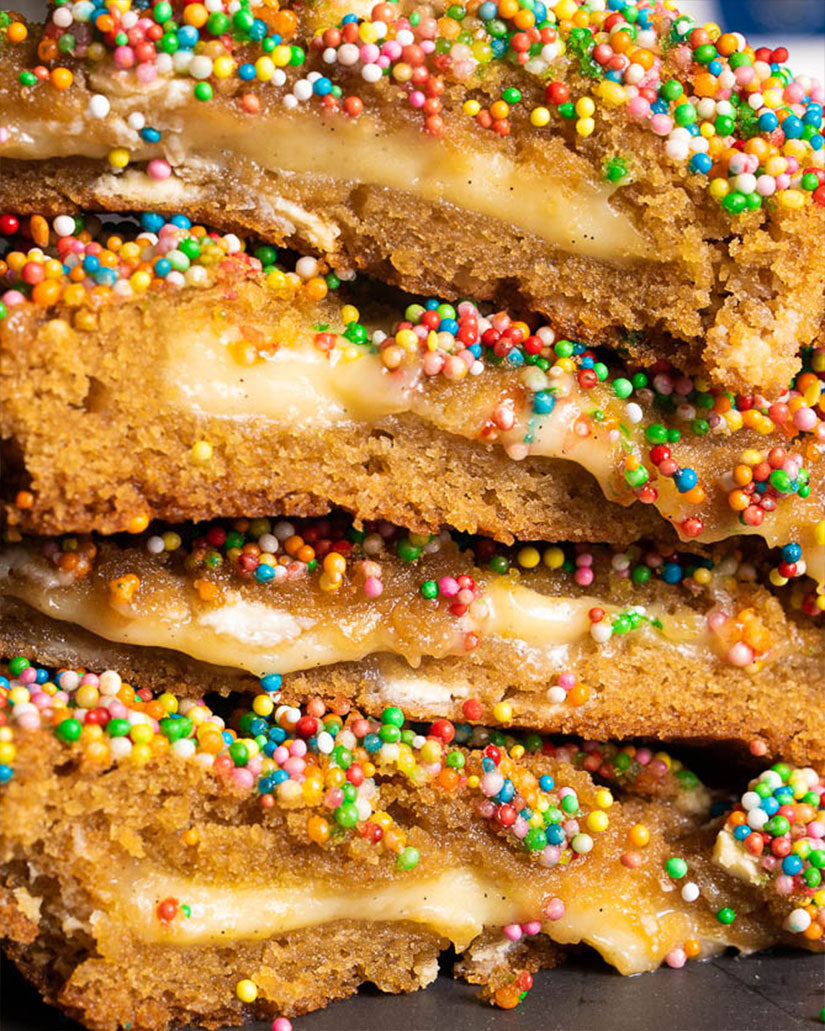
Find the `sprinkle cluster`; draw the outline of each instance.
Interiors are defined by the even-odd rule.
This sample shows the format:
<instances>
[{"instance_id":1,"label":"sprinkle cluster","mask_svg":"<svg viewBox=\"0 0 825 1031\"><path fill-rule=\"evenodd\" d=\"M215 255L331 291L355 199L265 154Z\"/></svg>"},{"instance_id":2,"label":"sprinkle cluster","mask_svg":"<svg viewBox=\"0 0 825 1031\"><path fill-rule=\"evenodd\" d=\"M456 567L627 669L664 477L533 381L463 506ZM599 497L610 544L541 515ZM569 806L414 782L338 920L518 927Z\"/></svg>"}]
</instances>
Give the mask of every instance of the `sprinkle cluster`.
<instances>
[{"instance_id":1,"label":"sprinkle cluster","mask_svg":"<svg viewBox=\"0 0 825 1031\"><path fill-rule=\"evenodd\" d=\"M28 301L44 309L62 305L73 311L76 329L95 329L94 309L107 302L138 297L164 286L176 289L209 286L218 278L258 277L280 297L291 298L299 294L318 302L341 283L335 274L318 275L318 262L310 258L299 259L293 272L276 267L277 251L263 244L250 253L245 242L233 234L220 234L193 223L181 213L167 220L156 214L144 213L139 231L129 222L122 231L114 231L94 216L60 215L49 222L39 214L23 221L11 214L0 215L0 238L8 238L0 259L0 282L5 288L0 295L0 320L12 309ZM245 355L239 350L238 361L244 361Z\"/></svg>"},{"instance_id":2,"label":"sprinkle cluster","mask_svg":"<svg viewBox=\"0 0 825 1031\"><path fill-rule=\"evenodd\" d=\"M820 941L825 933L825 889L822 885L825 866L825 780L812 769L791 767L783 763L777 763L752 781L728 817L726 827L741 850L749 859L760 880L775 899L781 899L788 910L784 925L789 932L801 935L811 942Z\"/></svg>"},{"instance_id":3,"label":"sprinkle cluster","mask_svg":"<svg viewBox=\"0 0 825 1031\"><path fill-rule=\"evenodd\" d=\"M754 49L740 33L723 33L715 22L700 26L668 0L477 0L449 5L438 18L426 7L404 14L395 3L378 2L364 19L350 13L298 44L299 20L293 10L247 0L182 3L161 0L150 7L128 0L80 0L55 6L37 50L38 64L19 75L22 86L69 90L75 78L70 66L80 60L98 68L104 63L144 88L169 75L190 80L194 99L206 102L229 91L244 113L254 115L262 111L262 88L275 87L286 110L311 105L357 119L369 104L369 94L387 83L397 87L404 104L421 113L425 132L438 137L450 130L449 86L465 87L459 109L481 129L507 137L515 126L526 132L569 131L578 139L590 138L616 110L661 139L664 158L703 180L712 198L731 216L755 211L768 204L795 211L808 203L825 204L825 163L822 84L790 72L786 47ZM29 33L24 23L3 14L0 29L11 43L22 43ZM616 185L630 180L625 160L618 156L606 163L605 177ZM141 114L131 126L145 143L158 143L162 136ZM94 94L88 109L93 118L107 118L111 107L105 94ZM154 158L146 169L154 179L167 179L172 169L164 158ZM130 163L130 151L118 146L108 156L114 169Z\"/></svg>"}]
</instances>

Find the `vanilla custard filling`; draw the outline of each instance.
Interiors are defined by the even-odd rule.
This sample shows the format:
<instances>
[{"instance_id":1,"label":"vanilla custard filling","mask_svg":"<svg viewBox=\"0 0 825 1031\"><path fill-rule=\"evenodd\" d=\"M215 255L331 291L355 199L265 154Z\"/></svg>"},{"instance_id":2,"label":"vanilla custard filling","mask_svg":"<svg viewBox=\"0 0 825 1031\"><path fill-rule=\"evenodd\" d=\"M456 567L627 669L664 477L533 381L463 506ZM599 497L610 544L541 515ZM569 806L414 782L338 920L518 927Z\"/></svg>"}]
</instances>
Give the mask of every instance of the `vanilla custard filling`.
<instances>
[{"instance_id":1,"label":"vanilla custard filling","mask_svg":"<svg viewBox=\"0 0 825 1031\"><path fill-rule=\"evenodd\" d=\"M33 160L77 156L105 160L113 146L127 147L134 163L162 155L175 167L188 166L212 180L226 174L226 152L249 159L263 171L248 183L232 183L237 195L246 185L256 204L277 211L285 199L276 184L269 184L265 172L316 176L322 191L324 182L361 183L409 192L429 202L444 202L505 222L566 252L611 261L653 257L631 219L609 204L615 186L593 180L591 171L582 159L576 175L569 167L561 174L534 147L515 160L500 142L479 152L442 139L435 140L416 127L389 129L368 114L352 120L305 109L299 112L268 111L264 119L247 117L217 103L204 106L191 99L191 80L161 79L156 85L136 87L129 73L107 72L93 76L94 86L111 100L111 113L105 121L83 116L62 120L18 105L4 119L11 136L2 149L3 157ZM132 112L142 112L163 135L160 144L148 146L126 122ZM156 202L158 183L141 172L149 208ZM103 191L118 194L118 177L108 172L98 179ZM132 169L128 190L130 197L142 187ZM317 239L315 245L329 248L330 240ZM169 191L168 180L160 186Z\"/></svg>"},{"instance_id":2,"label":"vanilla custard filling","mask_svg":"<svg viewBox=\"0 0 825 1031\"><path fill-rule=\"evenodd\" d=\"M225 886L167 874L148 866L142 868L118 902L123 918L141 940L179 945L228 945L234 941L259 939L342 920L419 923L447 939L461 951L486 928L536 919L536 890L502 883L491 874L471 866L448 867L435 876L413 875L372 888L335 887L311 880L294 886ZM657 968L669 950L690 937L705 938L689 915L679 908L678 892L672 890L672 902L656 887L649 898L636 878L622 876L620 888L611 878L577 887L576 870L569 870L559 882L558 893L566 905L562 919L543 922L542 929L560 944L588 943L624 975ZM157 919L158 902L173 896L190 906L191 916L168 926ZM724 947L723 929L718 940L702 941L710 952Z\"/></svg>"},{"instance_id":3,"label":"vanilla custard filling","mask_svg":"<svg viewBox=\"0 0 825 1031\"><path fill-rule=\"evenodd\" d=\"M88 590L84 584L66 584L61 573L51 570L44 559L14 545L0 555L0 588L52 618L77 625L108 640L124 644L173 649L210 664L244 670L257 675L273 671L287 673L361 659L378 653L401 655L415 667L424 656L465 655L465 634L474 633L495 639L503 647L516 647L524 659L553 664L565 658L569 648L590 641L590 609L600 606L609 617L619 609L595 597L553 597L503 578L489 581L466 615L456 619L446 615L430 637L410 643L400 639L394 625L411 619L402 602L388 608L374 602L336 607L333 618L324 618L322 607L299 615L268 601L248 600L236 592L220 603L199 603L194 591L183 588L153 597L142 612L129 605L112 606L102 590ZM710 658L712 644L702 615L686 608L673 614L647 609L646 616L660 619L661 630L644 623L634 634L655 634L659 646L706 650Z\"/></svg>"}]
</instances>

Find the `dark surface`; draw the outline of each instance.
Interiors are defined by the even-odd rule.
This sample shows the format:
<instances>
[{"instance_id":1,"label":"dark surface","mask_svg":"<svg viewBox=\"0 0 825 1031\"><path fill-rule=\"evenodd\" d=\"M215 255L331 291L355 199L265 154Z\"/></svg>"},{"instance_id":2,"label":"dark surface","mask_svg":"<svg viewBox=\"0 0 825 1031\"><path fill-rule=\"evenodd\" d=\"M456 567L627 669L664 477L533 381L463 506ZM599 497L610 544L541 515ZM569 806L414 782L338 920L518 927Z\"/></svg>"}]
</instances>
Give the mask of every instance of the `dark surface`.
<instances>
[{"instance_id":1,"label":"dark surface","mask_svg":"<svg viewBox=\"0 0 825 1031\"><path fill-rule=\"evenodd\" d=\"M293 1021L295 1031L546 1031L786 1031L822 1028L818 1015L825 1002L825 957L786 952L740 959L727 956L704 963L693 963L678 971L664 969L652 974L623 979L603 964L575 959L556 969L537 975L534 988L518 1010L506 1012L479 1003L474 987L442 977L427 990L407 996L387 996L367 988L355 998ZM78 1031L78 1026L42 1004L36 992L6 963L2 964L1 1031ZM270 1023L251 1025L244 1031L269 1031Z\"/></svg>"}]
</instances>

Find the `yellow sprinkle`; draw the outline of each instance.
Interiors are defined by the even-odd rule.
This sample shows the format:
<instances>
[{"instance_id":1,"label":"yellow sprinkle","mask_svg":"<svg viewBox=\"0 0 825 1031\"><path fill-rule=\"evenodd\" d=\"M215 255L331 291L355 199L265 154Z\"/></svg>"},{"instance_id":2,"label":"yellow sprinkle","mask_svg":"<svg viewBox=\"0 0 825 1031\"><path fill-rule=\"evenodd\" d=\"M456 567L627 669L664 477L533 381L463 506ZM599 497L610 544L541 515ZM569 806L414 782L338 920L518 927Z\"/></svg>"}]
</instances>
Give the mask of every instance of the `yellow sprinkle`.
<instances>
[{"instance_id":1,"label":"yellow sprinkle","mask_svg":"<svg viewBox=\"0 0 825 1031\"><path fill-rule=\"evenodd\" d=\"M541 556L538 550L532 546L527 546L520 549L517 555L517 561L523 568L530 569L535 568L541 560Z\"/></svg>"},{"instance_id":2,"label":"yellow sprinkle","mask_svg":"<svg viewBox=\"0 0 825 1031\"><path fill-rule=\"evenodd\" d=\"M805 195L802 191L789 189L781 192L777 195L777 200L780 206L789 209L799 209L803 207L805 203Z\"/></svg>"},{"instance_id":3,"label":"yellow sprinkle","mask_svg":"<svg viewBox=\"0 0 825 1031\"><path fill-rule=\"evenodd\" d=\"M120 169L124 168L129 164L130 158L129 152L123 148L114 148L109 152L108 161L112 167Z\"/></svg>"},{"instance_id":4,"label":"yellow sprinkle","mask_svg":"<svg viewBox=\"0 0 825 1031\"><path fill-rule=\"evenodd\" d=\"M531 124L536 127L544 127L550 122L550 111L545 107L537 107L531 112L530 117Z\"/></svg>"},{"instance_id":5,"label":"yellow sprinkle","mask_svg":"<svg viewBox=\"0 0 825 1031\"><path fill-rule=\"evenodd\" d=\"M360 315L359 311L355 306L347 304L342 307L341 312L341 316L345 325L358 321Z\"/></svg>"},{"instance_id":6,"label":"yellow sprinkle","mask_svg":"<svg viewBox=\"0 0 825 1031\"><path fill-rule=\"evenodd\" d=\"M207 441L202 439L195 442L192 447L191 452L193 461L199 464L205 463L210 461L213 455L213 446Z\"/></svg>"},{"instance_id":7,"label":"yellow sprinkle","mask_svg":"<svg viewBox=\"0 0 825 1031\"><path fill-rule=\"evenodd\" d=\"M694 580L699 584L706 585L711 582L712 576L711 571L705 568L698 568L693 575Z\"/></svg>"},{"instance_id":8,"label":"yellow sprinkle","mask_svg":"<svg viewBox=\"0 0 825 1031\"><path fill-rule=\"evenodd\" d=\"M477 775L470 775L467 782L469 788L474 789L479 786L480 780Z\"/></svg>"},{"instance_id":9,"label":"yellow sprinkle","mask_svg":"<svg viewBox=\"0 0 825 1031\"><path fill-rule=\"evenodd\" d=\"M261 81L268 81L272 79L275 71L275 63L268 55L263 55L256 60L255 65L256 78Z\"/></svg>"},{"instance_id":10,"label":"yellow sprinkle","mask_svg":"<svg viewBox=\"0 0 825 1031\"><path fill-rule=\"evenodd\" d=\"M254 982L249 979L241 979L236 986L236 994L239 1000L246 1003L254 1002L257 998L258 994L258 989Z\"/></svg>"},{"instance_id":11,"label":"yellow sprinkle","mask_svg":"<svg viewBox=\"0 0 825 1031\"><path fill-rule=\"evenodd\" d=\"M234 72L236 65L234 59L228 55L221 55L213 62L213 73L217 79L225 79L230 77Z\"/></svg>"},{"instance_id":12,"label":"yellow sprinkle","mask_svg":"<svg viewBox=\"0 0 825 1031\"><path fill-rule=\"evenodd\" d=\"M730 187L728 181L720 177L712 179L709 185L709 191L714 200L720 201L723 198L730 192Z\"/></svg>"},{"instance_id":13,"label":"yellow sprinkle","mask_svg":"<svg viewBox=\"0 0 825 1031\"><path fill-rule=\"evenodd\" d=\"M543 562L546 567L552 569L559 569L563 565L565 558L563 550L555 546L546 549L543 556Z\"/></svg>"},{"instance_id":14,"label":"yellow sprinkle","mask_svg":"<svg viewBox=\"0 0 825 1031\"><path fill-rule=\"evenodd\" d=\"M815 525L814 530L814 535L815 543L819 546L825 546L825 519Z\"/></svg>"},{"instance_id":15,"label":"yellow sprinkle","mask_svg":"<svg viewBox=\"0 0 825 1031\"><path fill-rule=\"evenodd\" d=\"M589 118L595 113L595 104L591 97L582 97L577 102L575 107L576 113L580 118Z\"/></svg>"},{"instance_id":16,"label":"yellow sprinkle","mask_svg":"<svg viewBox=\"0 0 825 1031\"><path fill-rule=\"evenodd\" d=\"M608 789L602 788L596 792L596 805L601 809L609 809L614 803L614 799L611 792Z\"/></svg>"},{"instance_id":17,"label":"yellow sprinkle","mask_svg":"<svg viewBox=\"0 0 825 1031\"><path fill-rule=\"evenodd\" d=\"M600 96L608 106L620 106L626 103L627 97L624 88L618 83L613 82L609 80L603 80L600 84L597 91Z\"/></svg>"},{"instance_id":18,"label":"yellow sprinkle","mask_svg":"<svg viewBox=\"0 0 825 1031\"><path fill-rule=\"evenodd\" d=\"M590 813L587 817L585 822L588 830L596 833L600 833L606 830L609 824L609 816L603 811L597 810Z\"/></svg>"},{"instance_id":19,"label":"yellow sprinkle","mask_svg":"<svg viewBox=\"0 0 825 1031\"><path fill-rule=\"evenodd\" d=\"M481 104L477 101L471 99L464 102L463 109L464 113L471 117L477 116L481 109Z\"/></svg>"},{"instance_id":20,"label":"yellow sprinkle","mask_svg":"<svg viewBox=\"0 0 825 1031\"><path fill-rule=\"evenodd\" d=\"M13 763L16 757L16 749L13 743L0 743L0 763L9 764Z\"/></svg>"},{"instance_id":21,"label":"yellow sprinkle","mask_svg":"<svg viewBox=\"0 0 825 1031\"><path fill-rule=\"evenodd\" d=\"M513 713L512 705L508 702L503 701L496 704L493 710L493 716L496 721L502 723L507 723L512 719Z\"/></svg>"},{"instance_id":22,"label":"yellow sprinkle","mask_svg":"<svg viewBox=\"0 0 825 1031\"><path fill-rule=\"evenodd\" d=\"M178 550L182 544L182 539L179 534L173 531L168 531L161 535L165 551L172 552Z\"/></svg>"},{"instance_id":23,"label":"yellow sprinkle","mask_svg":"<svg viewBox=\"0 0 825 1031\"><path fill-rule=\"evenodd\" d=\"M587 137L593 133L595 129L595 121L591 118L587 117L585 118L580 118L576 123L576 130L578 135L582 137Z\"/></svg>"}]
</instances>

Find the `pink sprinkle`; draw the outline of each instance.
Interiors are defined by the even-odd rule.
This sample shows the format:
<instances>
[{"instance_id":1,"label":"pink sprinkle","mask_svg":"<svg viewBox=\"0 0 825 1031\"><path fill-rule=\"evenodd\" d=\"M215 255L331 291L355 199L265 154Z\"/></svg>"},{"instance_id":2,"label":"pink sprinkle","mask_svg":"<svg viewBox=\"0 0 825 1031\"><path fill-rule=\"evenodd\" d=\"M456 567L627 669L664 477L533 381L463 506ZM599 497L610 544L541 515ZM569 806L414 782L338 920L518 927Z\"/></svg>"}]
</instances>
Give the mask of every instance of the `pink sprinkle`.
<instances>
[{"instance_id":1,"label":"pink sprinkle","mask_svg":"<svg viewBox=\"0 0 825 1031\"><path fill-rule=\"evenodd\" d=\"M687 957L683 948L675 948L665 955L665 961L670 968L679 969L685 965Z\"/></svg>"},{"instance_id":2,"label":"pink sprinkle","mask_svg":"<svg viewBox=\"0 0 825 1031\"><path fill-rule=\"evenodd\" d=\"M577 684L575 675L569 672L565 672L560 675L558 679L558 685L562 687L566 690L568 690Z\"/></svg>"},{"instance_id":3,"label":"pink sprinkle","mask_svg":"<svg viewBox=\"0 0 825 1031\"><path fill-rule=\"evenodd\" d=\"M592 569L585 567L581 567L576 570L574 577L577 584L581 586L588 586L593 583L594 575Z\"/></svg>"},{"instance_id":4,"label":"pink sprinkle","mask_svg":"<svg viewBox=\"0 0 825 1031\"><path fill-rule=\"evenodd\" d=\"M820 839L825 837L825 823L818 821L813 821L807 825L807 834L811 837Z\"/></svg>"},{"instance_id":5,"label":"pink sprinkle","mask_svg":"<svg viewBox=\"0 0 825 1031\"><path fill-rule=\"evenodd\" d=\"M273 1022L271 1031L292 1031L293 1026L290 1020L284 1017L278 1017Z\"/></svg>"},{"instance_id":6,"label":"pink sprinkle","mask_svg":"<svg viewBox=\"0 0 825 1031\"><path fill-rule=\"evenodd\" d=\"M587 567L592 566L593 560L593 554L589 552L585 552L576 557L576 566L583 566Z\"/></svg>"},{"instance_id":7,"label":"pink sprinkle","mask_svg":"<svg viewBox=\"0 0 825 1031\"><path fill-rule=\"evenodd\" d=\"M543 912L546 918L552 921L560 920L565 915L565 904L561 898L555 897L548 901L544 908Z\"/></svg>"},{"instance_id":8,"label":"pink sprinkle","mask_svg":"<svg viewBox=\"0 0 825 1031\"><path fill-rule=\"evenodd\" d=\"M547 845L541 852L539 860L540 865L546 868L551 868L558 864L561 854L561 850L559 846L553 845Z\"/></svg>"},{"instance_id":9,"label":"pink sprinkle","mask_svg":"<svg viewBox=\"0 0 825 1031\"><path fill-rule=\"evenodd\" d=\"M43 692L39 691L32 694L30 698L31 703L37 708L41 710L47 708L51 705L51 697Z\"/></svg>"},{"instance_id":10,"label":"pink sprinkle","mask_svg":"<svg viewBox=\"0 0 825 1031\"><path fill-rule=\"evenodd\" d=\"M282 764L282 768L294 778L303 773L306 766L305 760L299 757L291 756Z\"/></svg>"},{"instance_id":11,"label":"pink sprinkle","mask_svg":"<svg viewBox=\"0 0 825 1031\"><path fill-rule=\"evenodd\" d=\"M640 120L646 118L650 112L650 104L648 100L640 96L636 96L629 101L627 106L629 112L632 117Z\"/></svg>"},{"instance_id":12,"label":"pink sprinkle","mask_svg":"<svg viewBox=\"0 0 825 1031\"><path fill-rule=\"evenodd\" d=\"M233 770L231 776L232 782L239 787L247 790L252 788L254 781L254 776L252 772L247 769L242 767L238 767Z\"/></svg>"},{"instance_id":13,"label":"pink sprinkle","mask_svg":"<svg viewBox=\"0 0 825 1031\"><path fill-rule=\"evenodd\" d=\"M669 116L662 113L654 114L651 120L651 127L656 134L662 136L668 136L674 127L673 119Z\"/></svg>"},{"instance_id":14,"label":"pink sprinkle","mask_svg":"<svg viewBox=\"0 0 825 1031\"><path fill-rule=\"evenodd\" d=\"M515 942L521 939L522 935L522 928L516 923L506 925L503 929L504 936L510 941Z\"/></svg>"},{"instance_id":15,"label":"pink sprinkle","mask_svg":"<svg viewBox=\"0 0 825 1031\"><path fill-rule=\"evenodd\" d=\"M568 795L575 794L574 790L571 788L566 786L559 789L558 793L560 800L568 796Z\"/></svg>"},{"instance_id":16,"label":"pink sprinkle","mask_svg":"<svg viewBox=\"0 0 825 1031\"><path fill-rule=\"evenodd\" d=\"M19 716L16 721L20 728L28 730L37 730L40 726L40 717L38 711L26 711Z\"/></svg>"},{"instance_id":17,"label":"pink sprinkle","mask_svg":"<svg viewBox=\"0 0 825 1031\"><path fill-rule=\"evenodd\" d=\"M752 648L744 642L739 641L728 650L727 659L732 665L742 668L752 664L754 657L754 653Z\"/></svg>"},{"instance_id":18,"label":"pink sprinkle","mask_svg":"<svg viewBox=\"0 0 825 1031\"><path fill-rule=\"evenodd\" d=\"M489 800L485 800L479 808L482 816L487 819L492 818L495 812L495 804Z\"/></svg>"},{"instance_id":19,"label":"pink sprinkle","mask_svg":"<svg viewBox=\"0 0 825 1031\"><path fill-rule=\"evenodd\" d=\"M364 588L365 594L371 599L379 598L383 592L383 585L381 580L376 577L368 577L364 584Z\"/></svg>"},{"instance_id":20,"label":"pink sprinkle","mask_svg":"<svg viewBox=\"0 0 825 1031\"><path fill-rule=\"evenodd\" d=\"M529 826L526 820L522 817L518 815L513 825L513 832L517 838L522 839L526 836L529 830Z\"/></svg>"},{"instance_id":21,"label":"pink sprinkle","mask_svg":"<svg viewBox=\"0 0 825 1031\"><path fill-rule=\"evenodd\" d=\"M9 307L21 304L25 301L25 296L20 291L14 290L8 290L3 294L2 299L6 306Z\"/></svg>"},{"instance_id":22,"label":"pink sprinkle","mask_svg":"<svg viewBox=\"0 0 825 1031\"><path fill-rule=\"evenodd\" d=\"M784 874L780 874L776 879L774 885L776 893L782 895L790 895L794 887L794 882L791 876Z\"/></svg>"},{"instance_id":23,"label":"pink sprinkle","mask_svg":"<svg viewBox=\"0 0 825 1031\"><path fill-rule=\"evenodd\" d=\"M415 108L422 108L426 99L425 95L422 91L416 90L411 93L409 99L410 104Z\"/></svg>"},{"instance_id":24,"label":"pink sprinkle","mask_svg":"<svg viewBox=\"0 0 825 1031\"><path fill-rule=\"evenodd\" d=\"M114 62L118 68L127 69L132 68L135 62L135 57L133 49L128 46L119 46L114 49L113 58Z\"/></svg>"},{"instance_id":25,"label":"pink sprinkle","mask_svg":"<svg viewBox=\"0 0 825 1031\"><path fill-rule=\"evenodd\" d=\"M785 172L776 177L776 186L777 190L785 190L790 186L791 180L791 176Z\"/></svg>"},{"instance_id":26,"label":"pink sprinkle","mask_svg":"<svg viewBox=\"0 0 825 1031\"><path fill-rule=\"evenodd\" d=\"M650 750L645 748L638 749L635 757L637 762L642 766L646 766L651 762L652 754Z\"/></svg>"},{"instance_id":27,"label":"pink sprinkle","mask_svg":"<svg viewBox=\"0 0 825 1031\"><path fill-rule=\"evenodd\" d=\"M147 166L147 172L150 178L160 181L168 179L172 172L170 164L167 161L157 158L150 161Z\"/></svg>"},{"instance_id":28,"label":"pink sprinkle","mask_svg":"<svg viewBox=\"0 0 825 1031\"><path fill-rule=\"evenodd\" d=\"M246 768L254 777L260 774L262 766L262 759L261 755L255 755L248 760Z\"/></svg>"},{"instance_id":29,"label":"pink sprinkle","mask_svg":"<svg viewBox=\"0 0 825 1031\"><path fill-rule=\"evenodd\" d=\"M37 678L37 673L34 667L30 666L21 672L18 679L23 686L28 685L35 682Z\"/></svg>"},{"instance_id":30,"label":"pink sprinkle","mask_svg":"<svg viewBox=\"0 0 825 1031\"><path fill-rule=\"evenodd\" d=\"M459 592L460 588L456 579L448 576L449 577L444 577L439 580L439 593L445 597L455 597Z\"/></svg>"},{"instance_id":31,"label":"pink sprinkle","mask_svg":"<svg viewBox=\"0 0 825 1031\"><path fill-rule=\"evenodd\" d=\"M737 68L734 73L737 85L742 86L748 85L753 79L755 72L752 66L746 66L744 65Z\"/></svg>"},{"instance_id":32,"label":"pink sprinkle","mask_svg":"<svg viewBox=\"0 0 825 1031\"><path fill-rule=\"evenodd\" d=\"M541 932L541 922L537 920L522 923L522 930L525 935L532 936Z\"/></svg>"},{"instance_id":33,"label":"pink sprinkle","mask_svg":"<svg viewBox=\"0 0 825 1031\"><path fill-rule=\"evenodd\" d=\"M396 60L401 56L402 48L398 42L394 40L388 40L381 46L381 55L388 57L391 61Z\"/></svg>"},{"instance_id":34,"label":"pink sprinkle","mask_svg":"<svg viewBox=\"0 0 825 1031\"><path fill-rule=\"evenodd\" d=\"M307 751L307 742L303 739L300 738L292 742L289 749L291 757L302 757L306 755Z\"/></svg>"},{"instance_id":35,"label":"pink sprinkle","mask_svg":"<svg viewBox=\"0 0 825 1031\"><path fill-rule=\"evenodd\" d=\"M136 72L136 76L139 82L144 85L152 84L157 78L157 68L155 64L145 62L138 65Z\"/></svg>"},{"instance_id":36,"label":"pink sprinkle","mask_svg":"<svg viewBox=\"0 0 825 1031\"><path fill-rule=\"evenodd\" d=\"M10 137L10 134L8 129L4 127L0 127L0 144L7 142Z\"/></svg>"},{"instance_id":37,"label":"pink sprinkle","mask_svg":"<svg viewBox=\"0 0 825 1031\"><path fill-rule=\"evenodd\" d=\"M435 51L435 42L432 40L423 40L419 42L420 49L426 54L429 54Z\"/></svg>"},{"instance_id":38,"label":"pink sprinkle","mask_svg":"<svg viewBox=\"0 0 825 1031\"><path fill-rule=\"evenodd\" d=\"M656 759L653 759L649 764L650 771L656 776L660 778L667 774L668 768L664 761Z\"/></svg>"},{"instance_id":39,"label":"pink sprinkle","mask_svg":"<svg viewBox=\"0 0 825 1031\"><path fill-rule=\"evenodd\" d=\"M721 629L727 621L728 617L725 613L719 610L715 610L708 614L706 621L710 630L715 632Z\"/></svg>"},{"instance_id":40,"label":"pink sprinkle","mask_svg":"<svg viewBox=\"0 0 825 1031\"><path fill-rule=\"evenodd\" d=\"M364 44L360 49L359 53L360 59L364 64L376 63L380 55L380 51L377 45L373 44Z\"/></svg>"},{"instance_id":41,"label":"pink sprinkle","mask_svg":"<svg viewBox=\"0 0 825 1031\"><path fill-rule=\"evenodd\" d=\"M288 750L284 745L280 745L275 750L272 757L276 763L280 766L286 761L289 756Z\"/></svg>"}]
</instances>

